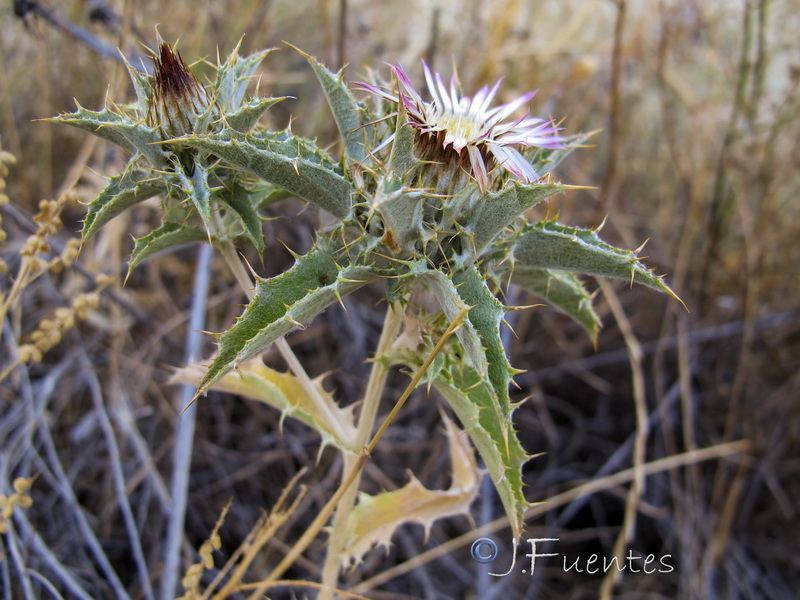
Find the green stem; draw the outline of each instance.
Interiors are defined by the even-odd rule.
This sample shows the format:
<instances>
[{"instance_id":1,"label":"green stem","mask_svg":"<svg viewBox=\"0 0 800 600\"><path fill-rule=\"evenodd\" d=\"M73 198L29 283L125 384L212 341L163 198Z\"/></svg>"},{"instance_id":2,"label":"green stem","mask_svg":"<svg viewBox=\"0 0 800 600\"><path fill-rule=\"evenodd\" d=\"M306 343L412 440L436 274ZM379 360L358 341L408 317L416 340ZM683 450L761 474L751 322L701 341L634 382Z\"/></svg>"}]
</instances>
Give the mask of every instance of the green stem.
<instances>
[{"instance_id":1,"label":"green stem","mask_svg":"<svg viewBox=\"0 0 800 600\"><path fill-rule=\"evenodd\" d=\"M355 448L366 448L375 424L377 413L389 370L381 357L396 339L403 321L404 309L402 303L398 302L387 309L383 326L359 417ZM347 524L355 503L360 481L360 469L338 503L333 521L329 539L326 560L323 570L322 589L318 600L331 600L338 581L341 564L341 554L344 549ZM343 478L352 472L360 459L359 455L344 455Z\"/></svg>"}]
</instances>

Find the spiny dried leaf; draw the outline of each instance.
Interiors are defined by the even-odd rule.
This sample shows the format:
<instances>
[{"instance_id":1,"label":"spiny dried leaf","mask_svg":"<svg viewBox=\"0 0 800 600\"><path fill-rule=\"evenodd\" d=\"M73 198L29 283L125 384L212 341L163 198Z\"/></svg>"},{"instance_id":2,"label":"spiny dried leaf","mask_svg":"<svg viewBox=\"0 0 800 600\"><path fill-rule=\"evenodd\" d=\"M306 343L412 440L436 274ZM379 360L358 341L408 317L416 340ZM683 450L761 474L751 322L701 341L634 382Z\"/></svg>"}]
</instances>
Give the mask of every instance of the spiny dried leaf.
<instances>
[{"instance_id":1,"label":"spiny dried leaf","mask_svg":"<svg viewBox=\"0 0 800 600\"><path fill-rule=\"evenodd\" d=\"M236 371L228 373L214 383L211 389L248 397L266 403L282 412L281 420L288 416L296 418L319 433L324 444L332 444L342 451L358 451L351 444L357 438L352 411L352 406L345 409L340 408L318 379L314 382L318 397L324 402L324 406L319 406L298 379L290 373L281 373L264 365L259 358L240 365ZM172 383L184 383L196 386L200 384L207 370L207 364L196 363L177 370L170 381Z\"/></svg>"},{"instance_id":2,"label":"spiny dried leaf","mask_svg":"<svg viewBox=\"0 0 800 600\"><path fill-rule=\"evenodd\" d=\"M411 473L409 483L399 489L372 496L363 493L359 495L359 501L350 516L347 527L345 544L341 558L342 563L360 562L364 554L376 545L390 546L393 534L400 525L410 522L421 524L427 533L435 520L461 514L469 514L469 508L480 490L479 471L472 448L466 436L449 420L445 419L446 434L451 457L452 483L448 490L428 490Z\"/></svg>"}]
</instances>

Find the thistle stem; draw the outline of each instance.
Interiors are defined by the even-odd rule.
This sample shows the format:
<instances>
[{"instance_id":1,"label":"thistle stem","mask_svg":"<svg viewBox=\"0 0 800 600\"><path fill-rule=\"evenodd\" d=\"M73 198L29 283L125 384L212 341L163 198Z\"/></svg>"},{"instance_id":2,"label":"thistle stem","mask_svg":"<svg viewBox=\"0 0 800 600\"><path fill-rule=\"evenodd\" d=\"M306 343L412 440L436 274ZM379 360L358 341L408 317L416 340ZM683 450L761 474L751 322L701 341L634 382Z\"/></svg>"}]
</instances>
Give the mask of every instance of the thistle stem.
<instances>
[{"instance_id":1,"label":"thistle stem","mask_svg":"<svg viewBox=\"0 0 800 600\"><path fill-rule=\"evenodd\" d=\"M388 307L375 355L358 422L356 448L366 448L375 424L377 413L384 390L389 369L381 357L396 339L403 321L404 311L402 303L398 302ZM341 564L341 554L344 548L347 524L355 503L360 481L360 470L354 473L353 481L347 488L336 508L329 539L325 564L323 570L322 589L318 600L331 600L333 592L337 585ZM356 468L361 456L345 454L344 459L343 477L347 477Z\"/></svg>"},{"instance_id":2,"label":"thistle stem","mask_svg":"<svg viewBox=\"0 0 800 600\"><path fill-rule=\"evenodd\" d=\"M383 434L406 402L448 340L460 326L469 310L466 306L455 317L416 373L395 405L369 443L364 446L354 462L353 468L349 471L345 470L342 483L303 534L292 546L290 550L279 563L267 578L260 582L251 599L261 598L266 590L277 581L307 548L315 538L335 509L340 506L342 499L359 477L361 470ZM324 586L319 599L326 598L330 600L333 590L331 586ZM336 574L338 578L338 556L330 552L329 544L329 555L326 564L331 561L337 566ZM401 315L397 315L398 320L402 320Z\"/></svg>"}]
</instances>

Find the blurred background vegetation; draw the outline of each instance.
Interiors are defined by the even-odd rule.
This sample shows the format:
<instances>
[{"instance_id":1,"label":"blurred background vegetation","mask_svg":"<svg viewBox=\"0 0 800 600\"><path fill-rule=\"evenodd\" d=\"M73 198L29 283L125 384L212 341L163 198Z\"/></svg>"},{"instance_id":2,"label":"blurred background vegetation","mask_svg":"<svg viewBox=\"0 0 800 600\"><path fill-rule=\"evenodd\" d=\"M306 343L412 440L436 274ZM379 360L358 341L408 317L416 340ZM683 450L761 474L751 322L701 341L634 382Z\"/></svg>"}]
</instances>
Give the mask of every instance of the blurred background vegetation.
<instances>
[{"instance_id":1,"label":"blurred background vegetation","mask_svg":"<svg viewBox=\"0 0 800 600\"><path fill-rule=\"evenodd\" d=\"M789 0L494 0L371 2L366 0L96 1L7 1L0 6L0 144L18 160L9 166L0 253L8 268L0 289L10 290L38 203L73 190L78 202L89 202L125 162L116 150L79 131L36 121L74 108L73 98L88 108L133 100L132 88L112 49L147 63L158 33L191 62L225 56L242 39L242 54L277 46L265 63L259 84L263 94L294 96L268 113L268 125L315 137L336 153L335 132L325 101L305 60L283 41L309 52L353 82L397 60L421 81L421 57L446 74L455 63L466 93L503 76L502 100L538 88L531 112L563 121L566 134L597 130L588 147L575 153L554 173L564 183L597 187L553 198L532 216L603 229L603 239L642 251L688 306L620 283L597 290L604 326L596 345L564 317L542 306L515 314L509 342L512 364L521 369L517 425L526 451L543 454L526 465L529 500L541 502L575 486L630 467L637 431L648 461L746 438L748 451L653 475L633 504L636 514L629 544L636 554L672 555L672 574L626 573L613 592L619 598L791 598L800 587L800 461L800 151L800 43L800 10ZM167 382L172 367L182 364L196 249L187 247L141 265L122 288L132 242L157 220L157 210L146 203L105 228L81 253L77 266L45 274L27 286L3 324L2 365L11 364L16 347L59 307L93 288L93 275L106 272L115 278L98 303L42 360L18 367L0 385L1 492L9 495L14 476L35 476L32 507L15 512L15 538L0 553L0 587L15 578L14 547L40 597L49 597L36 572L57 583L68 573L93 597L148 597L133 547L141 548L152 587L159 587L178 394ZM278 413L246 400L213 393L200 401L186 520L186 565L191 564L229 498L234 500L221 531L223 556L229 557L299 469L307 467L308 495L252 572L253 581L278 559L334 489L341 467L300 424L288 419L280 430ZM562 571L558 558L529 574L490 579L469 556L467 545L362 592L374 598L597 598L602 575ZM328 373L327 385L347 404L360 396L384 310L377 288L357 295L288 339L314 375ZM447 460L436 399L419 390L367 467L365 486L374 491L404 484L409 467L426 485L447 487ZM555 551L573 557L610 556L630 500L626 484L555 507L529 521L527 536L561 539ZM441 523L426 537L419 527L405 526L388 552L377 550L347 576L352 586L475 528L464 518ZM292 201L276 207L266 226L272 244L263 263L249 255L256 271L272 275L291 264L284 245L298 251L309 247L319 216ZM239 314L243 300L225 274L212 280L206 329L220 332ZM55 253L77 235L85 208L70 198L62 212L63 227L50 242ZM288 575L318 582L325 536ZM472 514L477 525L503 512L490 487ZM648 432L637 418L637 405L649 414ZM533 299L511 291L514 302L531 305ZM272 598L314 593L271 591ZM395 373L397 394L408 379ZM510 565L510 547L497 562ZM203 356L214 351L208 336ZM266 362L284 368L277 355Z\"/></svg>"}]
</instances>

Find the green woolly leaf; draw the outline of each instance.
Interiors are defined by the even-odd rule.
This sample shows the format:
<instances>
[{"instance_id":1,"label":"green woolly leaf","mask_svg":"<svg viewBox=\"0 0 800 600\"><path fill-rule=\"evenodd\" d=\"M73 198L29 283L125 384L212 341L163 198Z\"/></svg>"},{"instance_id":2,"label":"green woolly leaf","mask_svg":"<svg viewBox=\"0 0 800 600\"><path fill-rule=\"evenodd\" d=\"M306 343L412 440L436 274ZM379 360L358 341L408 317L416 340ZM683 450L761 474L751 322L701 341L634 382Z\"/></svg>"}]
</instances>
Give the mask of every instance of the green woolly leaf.
<instances>
[{"instance_id":1,"label":"green woolly leaf","mask_svg":"<svg viewBox=\"0 0 800 600\"><path fill-rule=\"evenodd\" d=\"M419 261L412 265L411 271L419 282L426 286L435 296L440 306L450 322L469 304L465 303L451 277L440 271L427 268L425 261ZM471 320L465 320L460 327L456 330L456 334L469 362L478 373L488 376L488 363L482 341Z\"/></svg>"},{"instance_id":2,"label":"green woolly leaf","mask_svg":"<svg viewBox=\"0 0 800 600\"><path fill-rule=\"evenodd\" d=\"M174 143L206 151L215 155L228 164L242 169L290 192L300 198L329 212L338 218L345 219L350 213L352 202L352 186L340 173L339 169L312 144L286 133L265 133L263 137L247 136L231 130L227 130L217 136L211 137L188 136L175 139Z\"/></svg>"},{"instance_id":3,"label":"green woolly leaf","mask_svg":"<svg viewBox=\"0 0 800 600\"><path fill-rule=\"evenodd\" d=\"M498 418L508 417L510 413L510 402L508 391L513 371L507 359L500 335L500 327L506 310L490 290L476 267L472 267L453 274L453 282L463 303L471 307L468 316L470 323L479 337L482 351L485 356L485 362L488 366L486 375L478 371L490 384L498 401L497 408L499 412Z\"/></svg>"},{"instance_id":4,"label":"green woolly leaf","mask_svg":"<svg viewBox=\"0 0 800 600\"><path fill-rule=\"evenodd\" d=\"M150 79L146 74L141 72L130 64L126 57L121 52L121 55L135 90L137 97L137 109L142 116L146 115L152 93Z\"/></svg>"},{"instance_id":5,"label":"green woolly leaf","mask_svg":"<svg viewBox=\"0 0 800 600\"><path fill-rule=\"evenodd\" d=\"M128 274L145 259L158 252L188 243L207 241L209 236L203 229L187 224L168 221L164 223L159 228L136 240L129 262Z\"/></svg>"},{"instance_id":6,"label":"green woolly leaf","mask_svg":"<svg viewBox=\"0 0 800 600\"><path fill-rule=\"evenodd\" d=\"M489 289L476 267L472 266L449 277L435 270L418 276L433 291L449 320L464 306L469 306L468 319L456 333L468 360L456 356L453 361L452 381L442 381L440 369L433 372L439 376L433 381L453 407L484 459L501 496L516 537L521 529L522 517L526 505L521 489L521 465L527 458L514 434L511 416L513 412L508 392L513 371L507 360L500 336L500 326L505 310Z\"/></svg>"},{"instance_id":7,"label":"green woolly leaf","mask_svg":"<svg viewBox=\"0 0 800 600\"><path fill-rule=\"evenodd\" d=\"M363 162L367 155L367 150L370 140L372 127L367 125L370 119L366 117L366 110L358 103L350 90L343 80L342 73L334 74L310 55L302 53L309 63L321 85L329 104L344 144L345 155L354 162Z\"/></svg>"},{"instance_id":8,"label":"green woolly leaf","mask_svg":"<svg viewBox=\"0 0 800 600\"><path fill-rule=\"evenodd\" d=\"M230 128L241 133L246 133L253 129L259 120L267 110L288 97L278 97L274 98L255 99L249 102L240 108L235 112L225 115L224 120Z\"/></svg>"},{"instance_id":9,"label":"green woolly leaf","mask_svg":"<svg viewBox=\"0 0 800 600\"><path fill-rule=\"evenodd\" d=\"M394 255L413 253L417 242L426 242L435 234L423 225L423 214L427 196L426 192L409 191L403 188L393 191L386 189L392 187L384 181L379 191L373 198L372 206L380 215L383 222L384 232L382 242Z\"/></svg>"},{"instance_id":10,"label":"green woolly leaf","mask_svg":"<svg viewBox=\"0 0 800 600\"><path fill-rule=\"evenodd\" d=\"M541 222L526 226L512 250L516 266L542 268L624 279L648 286L677 298L670 288L664 283L661 277L656 276L641 263L635 252L614 247L601 241L595 231L564 226L554 222Z\"/></svg>"},{"instance_id":11,"label":"green woolly leaf","mask_svg":"<svg viewBox=\"0 0 800 600\"><path fill-rule=\"evenodd\" d=\"M130 169L121 175L112 178L106 187L88 206L87 214L83 222L83 227L81 235L82 243L86 242L89 238L105 224L115 217L134 205L158 194L165 192L166 188L161 178L154 178L147 172L137 169Z\"/></svg>"},{"instance_id":12,"label":"green woolly leaf","mask_svg":"<svg viewBox=\"0 0 800 600\"><path fill-rule=\"evenodd\" d=\"M408 116L404 105L401 103L399 108L392 148L389 160L389 169L402 179L405 179L414 169L419 162L414 153L414 142L416 133L414 129L408 125Z\"/></svg>"},{"instance_id":13,"label":"green woolly leaf","mask_svg":"<svg viewBox=\"0 0 800 600\"><path fill-rule=\"evenodd\" d=\"M501 191L488 195L477 204L467 219L465 229L470 237L476 256L480 256L486 247L507 227L516 221L527 210L547 198L568 188L568 186L550 183L539 183L525 184L517 182L513 182Z\"/></svg>"},{"instance_id":14,"label":"green woolly leaf","mask_svg":"<svg viewBox=\"0 0 800 600\"><path fill-rule=\"evenodd\" d=\"M226 190L220 196L221 200L237 213L243 223L248 237L262 254L264 250L264 236L262 226L262 219L258 214L249 193L247 189L237 181L233 185L231 190Z\"/></svg>"},{"instance_id":15,"label":"green woolly leaf","mask_svg":"<svg viewBox=\"0 0 800 600\"><path fill-rule=\"evenodd\" d=\"M211 220L211 194L212 190L209 188L208 179L209 170L200 164L195 164L191 177L184 174L180 176L183 188L188 194L190 199L200 216L208 232L213 231L213 226Z\"/></svg>"},{"instance_id":16,"label":"green woolly leaf","mask_svg":"<svg viewBox=\"0 0 800 600\"><path fill-rule=\"evenodd\" d=\"M434 380L433 385L442 395L456 414L464 430L469 436L481 456L501 500L516 540L520 537L524 521L524 513L528 506L522 490L522 467L529 457L521 446L513 428L510 416L502 416L497 409L498 399L489 385L467 363L456 361L449 380L442 378Z\"/></svg>"},{"instance_id":17,"label":"green woolly leaf","mask_svg":"<svg viewBox=\"0 0 800 600\"><path fill-rule=\"evenodd\" d=\"M219 337L219 351L199 387L198 394L205 393L214 382L233 368L263 351L272 343L322 312L329 306L377 277L377 273L369 267L343 266L338 265L328 250L318 248L299 258L291 269L271 279L261 280L257 283L255 296L233 326Z\"/></svg>"},{"instance_id":18,"label":"green woolly leaf","mask_svg":"<svg viewBox=\"0 0 800 600\"><path fill-rule=\"evenodd\" d=\"M56 122L68 124L98 136L119 146L132 153L137 152L145 157L155 169L166 166L166 154L159 144L162 140L159 132L146 126L140 122L135 122L128 117L114 112L106 108L102 112L91 111L79 106L75 113L64 114L49 120Z\"/></svg>"},{"instance_id":19,"label":"green woolly leaf","mask_svg":"<svg viewBox=\"0 0 800 600\"><path fill-rule=\"evenodd\" d=\"M264 59L273 49L264 50L243 58L238 53L241 41L223 64L218 64L216 81L213 86L214 100L221 108L223 112L235 112L239 110L248 86L258 67Z\"/></svg>"},{"instance_id":20,"label":"green woolly leaf","mask_svg":"<svg viewBox=\"0 0 800 600\"><path fill-rule=\"evenodd\" d=\"M511 282L547 301L552 306L571 317L587 331L594 340L600 330L600 320L592 305L592 296L588 293L580 280L571 273L560 271L521 266L517 265L511 274Z\"/></svg>"}]
</instances>

